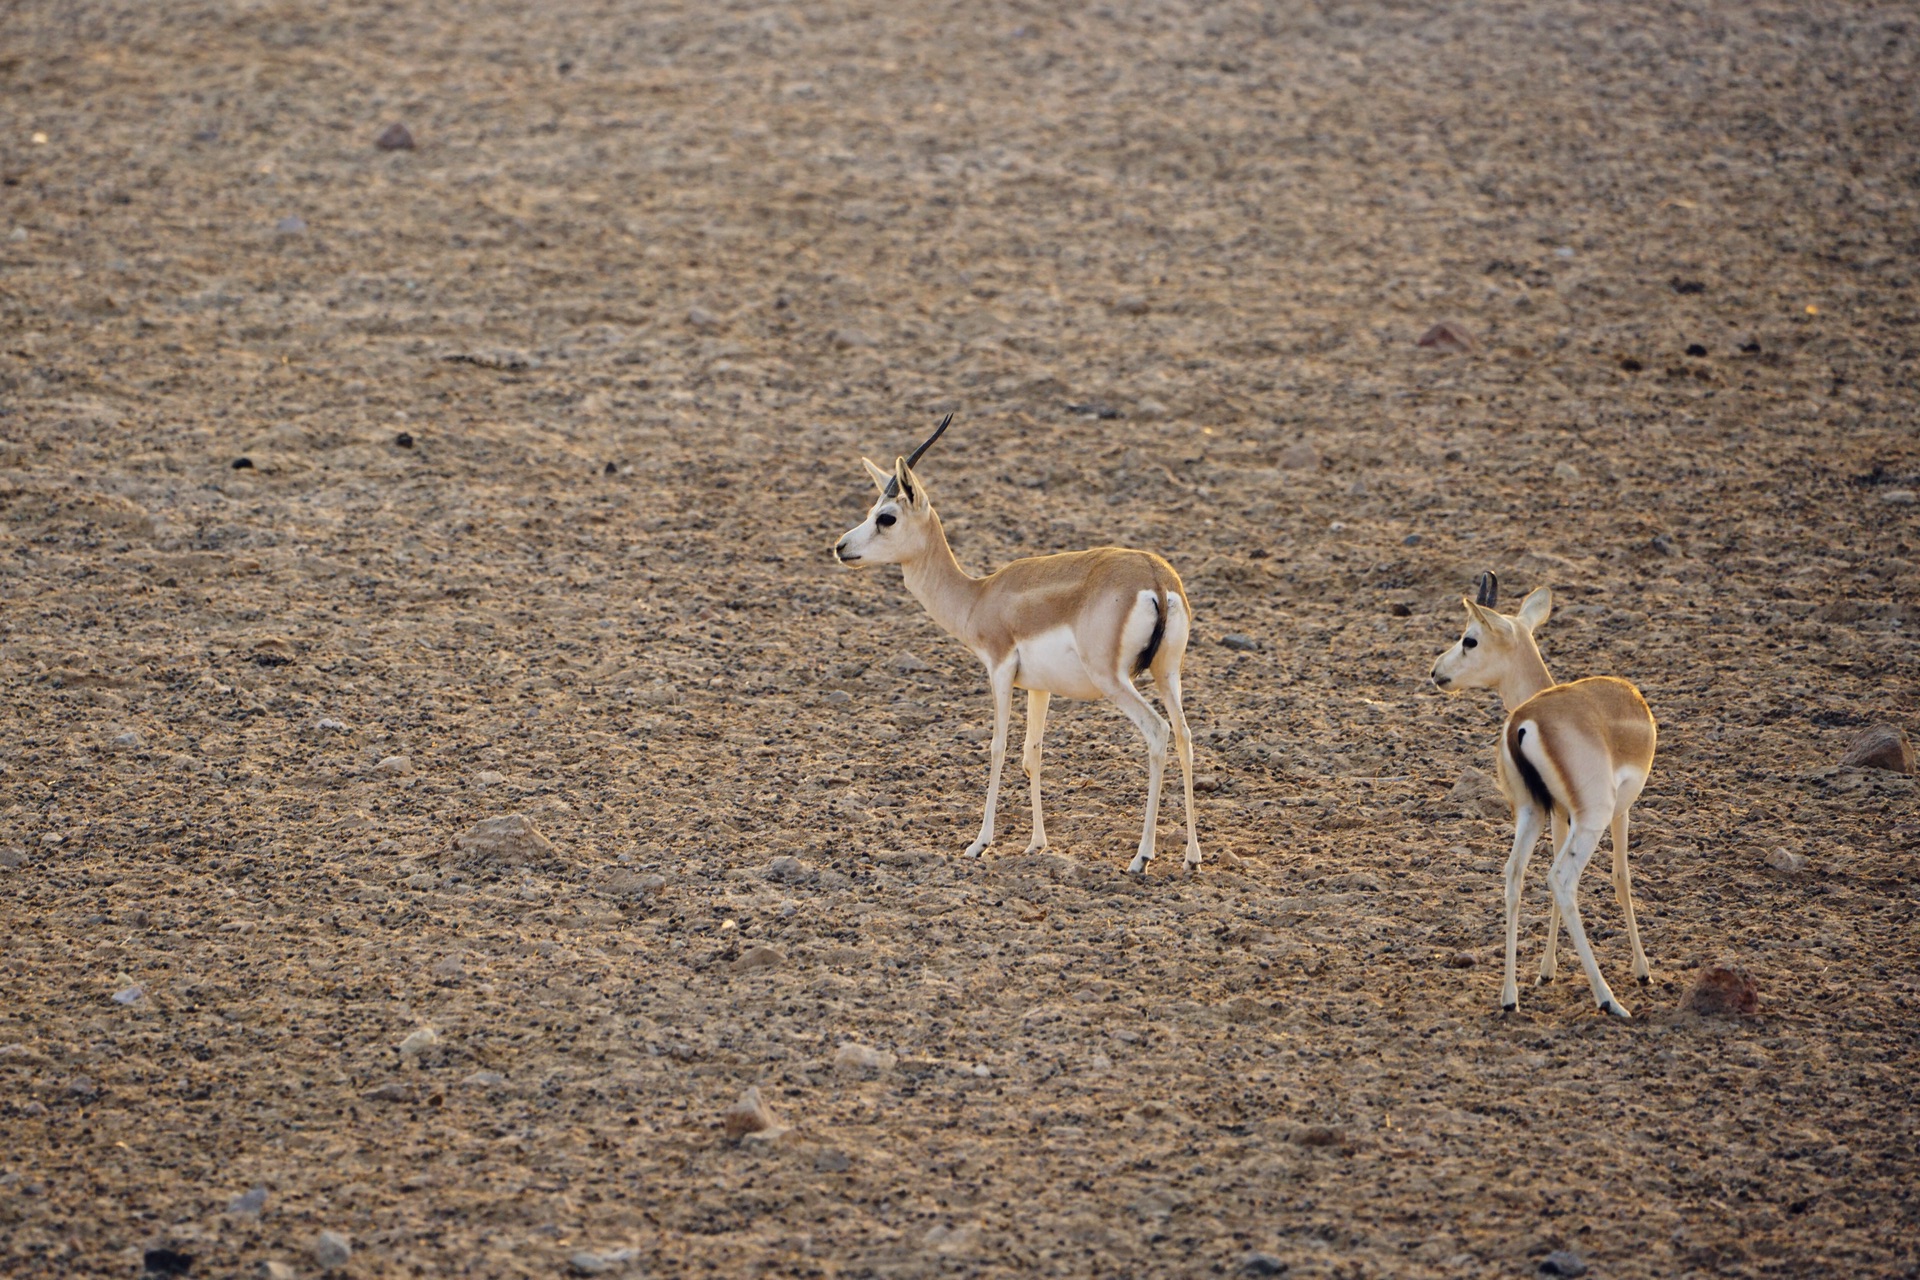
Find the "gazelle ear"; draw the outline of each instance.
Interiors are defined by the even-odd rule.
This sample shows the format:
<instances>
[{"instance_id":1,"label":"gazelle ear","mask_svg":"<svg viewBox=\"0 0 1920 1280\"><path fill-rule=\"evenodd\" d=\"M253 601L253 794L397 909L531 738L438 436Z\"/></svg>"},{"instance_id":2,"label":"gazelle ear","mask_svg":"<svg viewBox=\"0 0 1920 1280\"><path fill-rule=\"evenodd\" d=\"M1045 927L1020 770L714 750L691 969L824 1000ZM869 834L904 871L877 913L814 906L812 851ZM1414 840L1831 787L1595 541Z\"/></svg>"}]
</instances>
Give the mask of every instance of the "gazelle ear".
<instances>
[{"instance_id":1,"label":"gazelle ear","mask_svg":"<svg viewBox=\"0 0 1920 1280\"><path fill-rule=\"evenodd\" d=\"M903 501L913 508L923 507L926 503L925 492L904 457L896 458L894 478L898 485L898 491Z\"/></svg>"},{"instance_id":2,"label":"gazelle ear","mask_svg":"<svg viewBox=\"0 0 1920 1280\"><path fill-rule=\"evenodd\" d=\"M1536 589L1527 596L1516 616L1530 631L1536 629L1548 619L1552 608L1552 597L1549 589L1544 586Z\"/></svg>"},{"instance_id":3,"label":"gazelle ear","mask_svg":"<svg viewBox=\"0 0 1920 1280\"><path fill-rule=\"evenodd\" d=\"M1487 615L1489 611L1471 599L1463 596L1461 602L1468 613L1471 621L1477 621L1487 624Z\"/></svg>"},{"instance_id":4,"label":"gazelle ear","mask_svg":"<svg viewBox=\"0 0 1920 1280\"><path fill-rule=\"evenodd\" d=\"M863 456L861 460L862 464L879 490L884 493L893 477L870 460Z\"/></svg>"}]
</instances>

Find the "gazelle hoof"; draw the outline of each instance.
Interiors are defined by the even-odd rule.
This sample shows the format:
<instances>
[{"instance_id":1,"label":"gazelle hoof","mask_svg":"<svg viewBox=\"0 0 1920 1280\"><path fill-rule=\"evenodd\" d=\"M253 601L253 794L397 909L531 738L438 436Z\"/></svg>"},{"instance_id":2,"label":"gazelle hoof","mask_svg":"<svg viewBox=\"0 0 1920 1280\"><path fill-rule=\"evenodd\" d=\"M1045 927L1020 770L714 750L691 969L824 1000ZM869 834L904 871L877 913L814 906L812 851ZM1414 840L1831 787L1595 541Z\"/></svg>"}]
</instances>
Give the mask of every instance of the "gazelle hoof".
<instances>
[{"instance_id":1,"label":"gazelle hoof","mask_svg":"<svg viewBox=\"0 0 1920 1280\"><path fill-rule=\"evenodd\" d=\"M1027 854L1034 854L1047 851L1050 847L1048 843L1044 841L1037 841L1029 844L1024 851Z\"/></svg>"},{"instance_id":2,"label":"gazelle hoof","mask_svg":"<svg viewBox=\"0 0 1920 1280\"><path fill-rule=\"evenodd\" d=\"M1517 1003L1504 1003L1502 1007L1504 1013L1512 1013L1516 1011L1517 1007Z\"/></svg>"},{"instance_id":3,"label":"gazelle hoof","mask_svg":"<svg viewBox=\"0 0 1920 1280\"><path fill-rule=\"evenodd\" d=\"M989 846L988 842L976 840L968 846L964 852L965 857L981 857Z\"/></svg>"},{"instance_id":4,"label":"gazelle hoof","mask_svg":"<svg viewBox=\"0 0 1920 1280\"><path fill-rule=\"evenodd\" d=\"M1147 860L1144 855L1138 855L1129 863L1128 870L1130 874L1143 874L1146 866Z\"/></svg>"},{"instance_id":5,"label":"gazelle hoof","mask_svg":"<svg viewBox=\"0 0 1920 1280\"><path fill-rule=\"evenodd\" d=\"M1630 1012L1616 1001L1602 1001L1599 1006L1602 1012L1608 1013L1625 1020L1630 1020Z\"/></svg>"},{"instance_id":6,"label":"gazelle hoof","mask_svg":"<svg viewBox=\"0 0 1920 1280\"><path fill-rule=\"evenodd\" d=\"M1643 987L1650 987L1652 982L1651 973L1643 974L1637 976L1637 982Z\"/></svg>"}]
</instances>

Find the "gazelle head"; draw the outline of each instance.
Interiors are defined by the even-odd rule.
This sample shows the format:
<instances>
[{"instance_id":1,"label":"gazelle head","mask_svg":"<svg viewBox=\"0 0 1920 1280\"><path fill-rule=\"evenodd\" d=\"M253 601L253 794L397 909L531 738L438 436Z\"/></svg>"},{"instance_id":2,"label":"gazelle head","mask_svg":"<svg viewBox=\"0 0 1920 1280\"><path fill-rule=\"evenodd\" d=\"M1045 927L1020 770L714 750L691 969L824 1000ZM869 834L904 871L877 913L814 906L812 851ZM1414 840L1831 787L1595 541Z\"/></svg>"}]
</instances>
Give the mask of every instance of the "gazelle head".
<instances>
[{"instance_id":1,"label":"gazelle head","mask_svg":"<svg viewBox=\"0 0 1920 1280\"><path fill-rule=\"evenodd\" d=\"M1461 638L1437 659L1430 674L1435 684L1450 693L1463 689L1500 688L1512 681L1517 671L1546 673L1534 636L1534 630L1548 618L1553 603L1548 588L1539 587L1527 596L1515 616L1496 613L1498 582L1490 570L1479 577L1476 599L1461 598L1470 618Z\"/></svg>"},{"instance_id":2,"label":"gazelle head","mask_svg":"<svg viewBox=\"0 0 1920 1280\"><path fill-rule=\"evenodd\" d=\"M905 563L917 559L927 547L933 534L933 518L929 494L911 468L950 424L953 415L948 414L933 434L907 457L897 458L890 473L865 457L860 460L880 493L863 522L845 534L834 546L835 557L842 565Z\"/></svg>"}]
</instances>

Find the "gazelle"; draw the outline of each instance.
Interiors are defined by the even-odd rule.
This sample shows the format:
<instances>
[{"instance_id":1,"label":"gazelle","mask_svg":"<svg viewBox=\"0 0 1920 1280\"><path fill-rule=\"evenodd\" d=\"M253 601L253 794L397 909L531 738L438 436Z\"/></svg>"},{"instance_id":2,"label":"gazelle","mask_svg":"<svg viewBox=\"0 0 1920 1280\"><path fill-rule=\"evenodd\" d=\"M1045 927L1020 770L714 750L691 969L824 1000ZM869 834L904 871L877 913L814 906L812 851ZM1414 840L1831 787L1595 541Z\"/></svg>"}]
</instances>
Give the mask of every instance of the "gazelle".
<instances>
[{"instance_id":1,"label":"gazelle","mask_svg":"<svg viewBox=\"0 0 1920 1280\"><path fill-rule=\"evenodd\" d=\"M1527 596L1515 616L1496 613L1497 578L1489 571L1480 578L1478 600L1463 600L1470 621L1460 639L1435 662L1431 676L1442 689L1496 688L1507 712L1498 758L1498 782L1513 811L1516 830L1505 872L1506 944L1502 1005L1507 1012L1517 1008L1516 960L1519 899L1527 864L1544 824L1551 820L1554 854L1549 876L1552 894L1547 941L1538 982L1552 980L1560 922L1563 918L1600 1009L1626 1019L1630 1011L1616 998L1598 968L1578 911L1577 884L1605 829L1611 827L1614 887L1625 916L1636 980L1645 985L1651 972L1637 932L1627 860L1629 810L1647 781L1655 751L1656 724L1644 698L1632 684L1614 677L1592 677L1565 684L1554 684L1533 637L1551 611L1551 593L1542 586Z\"/></svg>"},{"instance_id":2,"label":"gazelle","mask_svg":"<svg viewBox=\"0 0 1920 1280\"><path fill-rule=\"evenodd\" d=\"M1186 866L1202 862L1195 826L1191 736L1181 705L1180 668L1193 616L1179 576L1166 560L1148 552L1110 547L1019 559L980 579L958 566L928 492L912 468L951 422L950 414L910 457L896 459L892 472L861 459L880 494L863 522L843 536L833 548L837 560L845 565L901 564L907 587L939 625L973 651L986 666L994 703L994 724L985 812L978 835L964 853L980 857L994 840L998 796L1015 687L1028 691L1028 717L1022 764L1030 780L1033 823L1028 853L1048 848L1041 803L1041 745L1051 697L1112 701L1135 723L1148 746L1149 781L1144 830L1129 871L1140 873L1155 853L1157 816L1170 732L1186 782ZM1150 672L1171 721L1163 720L1132 682L1142 670Z\"/></svg>"}]
</instances>

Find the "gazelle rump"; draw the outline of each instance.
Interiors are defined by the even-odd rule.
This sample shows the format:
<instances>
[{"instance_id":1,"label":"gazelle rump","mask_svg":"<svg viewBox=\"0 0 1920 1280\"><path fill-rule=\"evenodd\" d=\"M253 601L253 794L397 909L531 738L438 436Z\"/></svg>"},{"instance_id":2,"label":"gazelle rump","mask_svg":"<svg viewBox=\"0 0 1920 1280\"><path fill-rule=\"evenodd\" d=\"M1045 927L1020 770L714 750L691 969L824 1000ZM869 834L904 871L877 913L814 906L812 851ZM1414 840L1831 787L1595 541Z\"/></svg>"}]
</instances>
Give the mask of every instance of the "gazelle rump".
<instances>
[{"instance_id":1,"label":"gazelle rump","mask_svg":"<svg viewBox=\"0 0 1920 1280\"><path fill-rule=\"evenodd\" d=\"M1547 941L1538 982L1552 979L1560 923L1563 918L1600 1009L1623 1018L1630 1016L1602 976L1583 928L1577 901L1578 882L1606 829L1612 831L1614 891L1625 915L1636 980L1647 983L1651 972L1637 931L1628 866L1628 813L1649 777L1657 736L1655 720L1636 687L1616 677L1595 677L1555 685L1540 654L1533 634L1551 613L1551 594L1543 586L1527 596L1516 616L1496 613L1497 580L1491 572L1481 575L1478 600L1463 600L1470 620L1460 639L1435 662L1431 679L1448 693L1469 688L1496 688L1507 711L1498 757L1498 782L1514 813L1515 837L1505 872L1506 948L1501 1004L1509 1012L1517 1007L1517 946L1519 899L1527 864L1544 825L1552 825L1553 859L1549 875L1552 894Z\"/></svg>"},{"instance_id":2,"label":"gazelle rump","mask_svg":"<svg viewBox=\"0 0 1920 1280\"><path fill-rule=\"evenodd\" d=\"M979 857L992 843L1014 688L1028 691L1028 717L1022 764L1030 780L1033 825L1029 853L1047 848L1041 798L1041 746L1051 697L1112 701L1131 719L1148 743L1149 785L1143 834L1129 870L1140 873L1155 853L1158 812L1169 736L1181 762L1186 802L1186 865L1202 862L1195 824L1192 741L1181 703L1180 669L1193 616L1180 577L1165 559L1147 552L1111 547L1019 559L985 577L971 577L958 564L914 465L946 427L951 415L911 457L897 459L891 473L862 458L880 494L863 522L838 540L834 556L844 565L900 564L908 588L937 623L976 654L986 667L995 707L986 808L978 836L964 852ZM1132 682L1141 671L1149 671L1169 716L1164 720Z\"/></svg>"}]
</instances>

